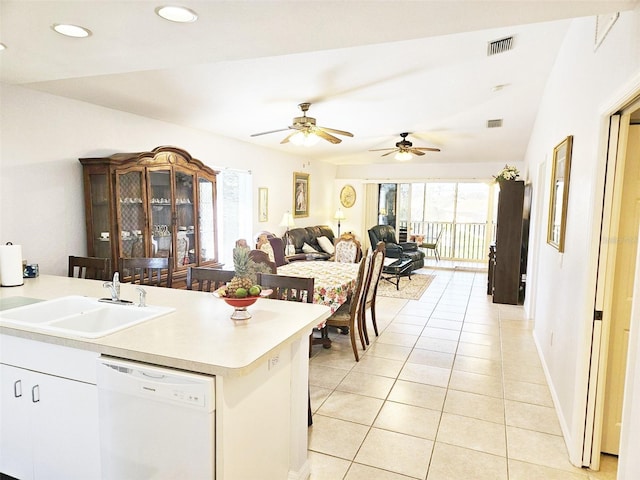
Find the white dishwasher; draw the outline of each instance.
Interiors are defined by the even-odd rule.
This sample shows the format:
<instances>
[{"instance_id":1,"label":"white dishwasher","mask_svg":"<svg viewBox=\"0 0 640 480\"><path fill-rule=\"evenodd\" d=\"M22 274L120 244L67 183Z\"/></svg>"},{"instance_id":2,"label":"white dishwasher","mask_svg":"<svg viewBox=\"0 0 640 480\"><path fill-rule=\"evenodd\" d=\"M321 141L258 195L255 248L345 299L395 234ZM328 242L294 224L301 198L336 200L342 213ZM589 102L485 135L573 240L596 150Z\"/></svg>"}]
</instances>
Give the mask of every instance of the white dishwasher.
<instances>
[{"instance_id":1,"label":"white dishwasher","mask_svg":"<svg viewBox=\"0 0 640 480\"><path fill-rule=\"evenodd\" d=\"M127 361L104 356L98 359L97 382L99 397L99 420L101 456L103 479L124 480L178 479L203 480L215 479L215 390L214 377L189 373L137 362Z\"/></svg>"}]
</instances>

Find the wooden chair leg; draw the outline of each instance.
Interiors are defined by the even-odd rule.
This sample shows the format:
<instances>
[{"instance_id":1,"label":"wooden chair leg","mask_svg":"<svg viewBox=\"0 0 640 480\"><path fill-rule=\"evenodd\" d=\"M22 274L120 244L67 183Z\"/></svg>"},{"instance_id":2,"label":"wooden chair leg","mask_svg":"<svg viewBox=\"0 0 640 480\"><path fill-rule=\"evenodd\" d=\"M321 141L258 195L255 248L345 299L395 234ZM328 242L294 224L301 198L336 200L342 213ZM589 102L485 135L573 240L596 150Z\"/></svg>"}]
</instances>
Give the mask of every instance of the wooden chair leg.
<instances>
[{"instance_id":1,"label":"wooden chair leg","mask_svg":"<svg viewBox=\"0 0 640 480\"><path fill-rule=\"evenodd\" d=\"M374 302L371 306L370 310L371 312L372 323L374 328L375 335L378 336L379 336L379 334L376 319L375 304Z\"/></svg>"},{"instance_id":2,"label":"wooden chair leg","mask_svg":"<svg viewBox=\"0 0 640 480\"><path fill-rule=\"evenodd\" d=\"M357 350L355 335L355 322L353 322L350 326L349 331L351 343L355 358L358 363L359 360L359 356Z\"/></svg>"},{"instance_id":3,"label":"wooden chair leg","mask_svg":"<svg viewBox=\"0 0 640 480\"><path fill-rule=\"evenodd\" d=\"M360 316L358 320L359 325L358 326L359 328L360 338L363 350L366 350L365 342L367 346L369 343L368 335L366 325L366 310L362 310Z\"/></svg>"}]
</instances>

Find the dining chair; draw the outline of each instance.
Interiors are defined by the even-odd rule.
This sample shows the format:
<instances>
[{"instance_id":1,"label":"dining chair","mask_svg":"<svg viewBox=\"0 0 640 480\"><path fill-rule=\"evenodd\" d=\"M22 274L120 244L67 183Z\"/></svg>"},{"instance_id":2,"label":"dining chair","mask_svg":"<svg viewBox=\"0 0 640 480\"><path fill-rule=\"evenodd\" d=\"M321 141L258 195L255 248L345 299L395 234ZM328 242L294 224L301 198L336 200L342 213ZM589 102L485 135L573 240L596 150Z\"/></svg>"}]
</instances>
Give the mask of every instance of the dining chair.
<instances>
[{"instance_id":1,"label":"dining chair","mask_svg":"<svg viewBox=\"0 0 640 480\"><path fill-rule=\"evenodd\" d=\"M370 266L370 276L364 303L362 315L362 329L366 343L369 344L369 341L366 324L366 312L370 309L373 327L376 336L379 335L376 319L376 304L377 290L383 267L386 250L384 242L379 242L371 255Z\"/></svg>"},{"instance_id":2,"label":"dining chair","mask_svg":"<svg viewBox=\"0 0 640 480\"><path fill-rule=\"evenodd\" d=\"M337 239L334 248L334 261L345 263L356 263L360 261L362 257L362 250L360 242L351 235L343 235Z\"/></svg>"},{"instance_id":3,"label":"dining chair","mask_svg":"<svg viewBox=\"0 0 640 480\"><path fill-rule=\"evenodd\" d=\"M235 274L234 270L226 270L203 267L189 267L187 271L187 276L186 281L188 290L195 290L208 292L212 292L226 285L226 283L231 281Z\"/></svg>"},{"instance_id":4,"label":"dining chair","mask_svg":"<svg viewBox=\"0 0 640 480\"><path fill-rule=\"evenodd\" d=\"M277 274L277 269L276 264L270 260L268 254L261 250L252 250L248 253L250 258L255 264L255 273L268 273Z\"/></svg>"},{"instance_id":5,"label":"dining chair","mask_svg":"<svg viewBox=\"0 0 640 480\"><path fill-rule=\"evenodd\" d=\"M277 267L287 264L288 262L285 257L285 247L284 242L282 238L276 237L269 237L268 241L272 249L273 254L275 263Z\"/></svg>"},{"instance_id":6,"label":"dining chair","mask_svg":"<svg viewBox=\"0 0 640 480\"><path fill-rule=\"evenodd\" d=\"M265 289L272 289L273 291L269 298L280 300L313 303L314 285L315 281L314 278L288 276L264 273L257 273L257 283ZM310 401L310 395L308 398L308 426L312 426L312 415ZM309 355L311 355L311 350L313 338L313 331L309 338Z\"/></svg>"},{"instance_id":7,"label":"dining chair","mask_svg":"<svg viewBox=\"0 0 640 480\"><path fill-rule=\"evenodd\" d=\"M122 281L144 285L170 288L172 284L173 264L173 257L153 257L149 258L141 257L136 258L119 258L119 270Z\"/></svg>"},{"instance_id":8,"label":"dining chair","mask_svg":"<svg viewBox=\"0 0 640 480\"><path fill-rule=\"evenodd\" d=\"M109 258L88 257L70 256L68 258L68 277L73 277L100 280L109 280L111 267L111 263Z\"/></svg>"},{"instance_id":9,"label":"dining chair","mask_svg":"<svg viewBox=\"0 0 640 480\"><path fill-rule=\"evenodd\" d=\"M355 337L355 331L357 326L363 350L366 349L365 342L363 335L363 322L364 300L367 289L370 270L370 263L371 257L368 255L361 259L358 271L356 286L352 294L351 301L340 306L327 320L327 326L339 327L348 327L352 347L356 361L359 361L359 357Z\"/></svg>"}]
</instances>

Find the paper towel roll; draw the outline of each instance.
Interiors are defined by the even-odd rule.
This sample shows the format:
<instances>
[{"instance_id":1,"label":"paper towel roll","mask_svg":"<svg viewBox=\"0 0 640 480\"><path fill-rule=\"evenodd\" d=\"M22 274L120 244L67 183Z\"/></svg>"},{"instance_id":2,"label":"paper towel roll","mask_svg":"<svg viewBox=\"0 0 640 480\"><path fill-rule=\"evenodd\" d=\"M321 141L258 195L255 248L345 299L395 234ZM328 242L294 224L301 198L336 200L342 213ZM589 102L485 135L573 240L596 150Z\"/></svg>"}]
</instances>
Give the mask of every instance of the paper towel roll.
<instances>
[{"instance_id":1,"label":"paper towel roll","mask_svg":"<svg viewBox=\"0 0 640 480\"><path fill-rule=\"evenodd\" d=\"M22 250L21 245L6 244L8 245L0 245L0 285L3 287L24 285L23 284Z\"/></svg>"}]
</instances>

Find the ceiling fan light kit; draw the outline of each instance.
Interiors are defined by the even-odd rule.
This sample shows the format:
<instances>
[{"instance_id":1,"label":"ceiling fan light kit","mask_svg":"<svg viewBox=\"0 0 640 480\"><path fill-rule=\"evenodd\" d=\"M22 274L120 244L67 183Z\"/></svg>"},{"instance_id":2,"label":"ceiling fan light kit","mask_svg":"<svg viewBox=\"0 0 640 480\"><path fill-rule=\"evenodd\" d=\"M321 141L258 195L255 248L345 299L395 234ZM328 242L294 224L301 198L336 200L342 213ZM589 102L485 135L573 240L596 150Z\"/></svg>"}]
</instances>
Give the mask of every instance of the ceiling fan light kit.
<instances>
[{"instance_id":1,"label":"ceiling fan light kit","mask_svg":"<svg viewBox=\"0 0 640 480\"><path fill-rule=\"evenodd\" d=\"M295 130L285 137L280 143L282 144L291 142L296 145L310 146L322 139L334 144L339 144L342 140L334 135L339 135L353 137L352 133L346 131L320 126L316 124L316 119L312 117L308 117L306 113L309 109L311 103L300 103L299 107L303 114L302 116L293 118L292 125L285 128L262 132L250 135L251 137L291 130Z\"/></svg>"},{"instance_id":2,"label":"ceiling fan light kit","mask_svg":"<svg viewBox=\"0 0 640 480\"><path fill-rule=\"evenodd\" d=\"M428 147L413 147L412 143L405 138L410 134L408 132L404 132L399 135L402 137L402 141L397 142L395 148L373 149L369 151L387 151L381 156L386 156L395 152L394 159L401 161L407 161L412 159L413 155L423 156L428 151L439 152L441 149Z\"/></svg>"},{"instance_id":3,"label":"ceiling fan light kit","mask_svg":"<svg viewBox=\"0 0 640 480\"><path fill-rule=\"evenodd\" d=\"M395 154L394 159L400 161L407 161L412 159L413 155L408 151L399 151Z\"/></svg>"},{"instance_id":4,"label":"ceiling fan light kit","mask_svg":"<svg viewBox=\"0 0 640 480\"><path fill-rule=\"evenodd\" d=\"M289 141L293 144L299 146L303 146L308 147L316 145L320 141L320 137L317 136L314 132L309 130L295 132L295 133L289 137Z\"/></svg>"}]
</instances>

